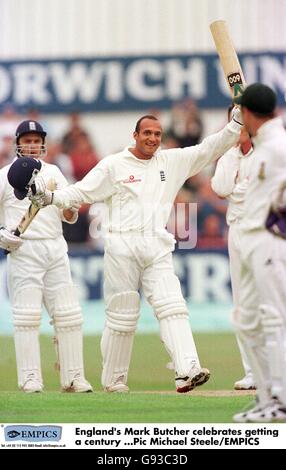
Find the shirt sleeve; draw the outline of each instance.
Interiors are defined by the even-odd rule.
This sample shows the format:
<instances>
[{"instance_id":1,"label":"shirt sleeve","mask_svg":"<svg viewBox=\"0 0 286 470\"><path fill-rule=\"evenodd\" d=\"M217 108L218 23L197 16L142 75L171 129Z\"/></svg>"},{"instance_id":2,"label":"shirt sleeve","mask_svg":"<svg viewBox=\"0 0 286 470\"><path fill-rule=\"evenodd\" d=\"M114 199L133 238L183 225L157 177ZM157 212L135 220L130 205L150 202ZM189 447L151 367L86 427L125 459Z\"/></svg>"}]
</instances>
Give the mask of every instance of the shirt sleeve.
<instances>
[{"instance_id":1,"label":"shirt sleeve","mask_svg":"<svg viewBox=\"0 0 286 470\"><path fill-rule=\"evenodd\" d=\"M55 190L54 195L53 204L57 205L60 208L67 208L72 206L76 203L84 203L91 204L95 202L102 201L111 196L115 191L115 186L110 166L107 161L103 160L96 165L82 180L61 190Z\"/></svg>"},{"instance_id":2,"label":"shirt sleeve","mask_svg":"<svg viewBox=\"0 0 286 470\"><path fill-rule=\"evenodd\" d=\"M62 189L68 186L68 183L66 178L59 168L57 166L53 165L53 171L55 178L57 186L57 189ZM77 222L78 218L78 210L74 209L73 212L73 217L69 220L65 218L64 211L67 209L63 208L61 209L57 209L59 210L59 214L62 222L64 222L68 224L74 224ZM70 209L72 208L67 208Z\"/></svg>"},{"instance_id":3,"label":"shirt sleeve","mask_svg":"<svg viewBox=\"0 0 286 470\"><path fill-rule=\"evenodd\" d=\"M241 126L233 121L231 121L220 131L206 138L198 145L181 149L172 149L164 151L168 154L170 164L174 167L174 173L179 174L182 181L184 181L200 172L204 168L227 152L232 147L237 143L239 137Z\"/></svg>"},{"instance_id":4,"label":"shirt sleeve","mask_svg":"<svg viewBox=\"0 0 286 470\"><path fill-rule=\"evenodd\" d=\"M211 180L211 186L214 192L220 197L226 197L230 195L233 191L236 183L236 178L238 173L239 167L239 158L238 154L239 150L237 147L232 148L218 160L216 168L215 173Z\"/></svg>"}]
</instances>

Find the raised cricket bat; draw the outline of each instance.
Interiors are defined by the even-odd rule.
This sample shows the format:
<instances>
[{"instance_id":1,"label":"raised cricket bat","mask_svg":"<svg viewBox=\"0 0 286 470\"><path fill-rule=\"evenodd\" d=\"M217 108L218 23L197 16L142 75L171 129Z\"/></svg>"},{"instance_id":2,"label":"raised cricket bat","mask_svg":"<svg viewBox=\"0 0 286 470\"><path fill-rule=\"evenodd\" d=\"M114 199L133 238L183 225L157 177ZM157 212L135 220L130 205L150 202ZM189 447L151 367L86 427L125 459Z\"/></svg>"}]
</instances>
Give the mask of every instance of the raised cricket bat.
<instances>
[{"instance_id":1,"label":"raised cricket bat","mask_svg":"<svg viewBox=\"0 0 286 470\"><path fill-rule=\"evenodd\" d=\"M245 79L241 67L240 63L228 30L226 22L221 19L210 24L210 28L215 44L230 92L232 99L238 98L242 93L246 85Z\"/></svg>"}]
</instances>

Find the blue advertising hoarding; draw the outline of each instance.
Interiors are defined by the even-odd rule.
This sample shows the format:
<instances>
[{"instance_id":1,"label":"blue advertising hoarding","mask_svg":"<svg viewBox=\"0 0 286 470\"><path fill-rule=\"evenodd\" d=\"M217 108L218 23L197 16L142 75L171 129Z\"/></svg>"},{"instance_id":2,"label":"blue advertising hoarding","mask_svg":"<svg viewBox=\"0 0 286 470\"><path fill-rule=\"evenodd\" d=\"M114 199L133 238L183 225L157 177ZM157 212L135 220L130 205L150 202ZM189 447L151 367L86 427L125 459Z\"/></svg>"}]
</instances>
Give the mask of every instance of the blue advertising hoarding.
<instances>
[{"instance_id":1,"label":"blue advertising hoarding","mask_svg":"<svg viewBox=\"0 0 286 470\"><path fill-rule=\"evenodd\" d=\"M226 108L229 103L229 95L217 54L204 54L182 55L77 58L73 59L34 60L4 61L0 62L0 109L10 103L19 111L24 112L31 108L36 108L43 113L64 113L73 111L90 112L139 110L152 108L167 109L174 103L189 98L195 100L200 108ZM286 63L286 52L265 52L256 53L243 53L240 57L247 83L258 81L268 84L277 91L279 106L285 105Z\"/></svg>"},{"instance_id":2,"label":"blue advertising hoarding","mask_svg":"<svg viewBox=\"0 0 286 470\"><path fill-rule=\"evenodd\" d=\"M196 331L226 331L231 330L231 314L232 304L227 250L214 250L210 251L200 250L178 250L174 255L174 265L181 282L183 295L187 299L192 327ZM70 257L73 279L78 289L84 318L84 334L102 333L104 322L104 304L102 296L103 290L103 253L95 251L71 251ZM0 334L12 334L13 330L12 324L11 309L7 294L6 277L6 260L1 249L0 260ZM138 329L140 333L158 331L158 325L151 308L143 298L141 304L141 315ZM52 328L50 324L48 314L43 314L42 319L41 333L52 334Z\"/></svg>"}]
</instances>

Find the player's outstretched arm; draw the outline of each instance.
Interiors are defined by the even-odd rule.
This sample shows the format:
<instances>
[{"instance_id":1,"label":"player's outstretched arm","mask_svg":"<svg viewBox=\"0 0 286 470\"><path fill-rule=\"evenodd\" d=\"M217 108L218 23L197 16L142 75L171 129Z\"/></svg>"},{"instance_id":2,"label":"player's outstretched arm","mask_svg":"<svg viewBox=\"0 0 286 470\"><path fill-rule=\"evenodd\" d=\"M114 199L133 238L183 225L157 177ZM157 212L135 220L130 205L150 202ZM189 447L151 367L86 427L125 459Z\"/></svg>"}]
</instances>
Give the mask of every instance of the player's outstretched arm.
<instances>
[{"instance_id":1,"label":"player's outstretched arm","mask_svg":"<svg viewBox=\"0 0 286 470\"><path fill-rule=\"evenodd\" d=\"M101 162L88 173L82 180L75 183L64 188L53 191L49 191L45 183L41 178L37 177L34 182L34 188L29 195L30 200L39 207L44 207L47 205L53 204L62 209L67 209L74 206L76 203L83 204L91 204L98 201L102 201L111 196L116 190L116 185L114 182L109 170L108 164L106 160Z\"/></svg>"}]
</instances>

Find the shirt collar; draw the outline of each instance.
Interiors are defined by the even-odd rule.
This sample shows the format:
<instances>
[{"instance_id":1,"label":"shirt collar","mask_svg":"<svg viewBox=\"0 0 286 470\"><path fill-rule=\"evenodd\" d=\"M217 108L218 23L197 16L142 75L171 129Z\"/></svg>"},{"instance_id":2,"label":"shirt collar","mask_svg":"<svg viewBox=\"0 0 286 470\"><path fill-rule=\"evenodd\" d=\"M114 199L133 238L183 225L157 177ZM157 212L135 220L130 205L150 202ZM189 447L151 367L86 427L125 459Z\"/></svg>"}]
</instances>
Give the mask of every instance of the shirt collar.
<instances>
[{"instance_id":1,"label":"shirt collar","mask_svg":"<svg viewBox=\"0 0 286 470\"><path fill-rule=\"evenodd\" d=\"M257 134L256 136L252 138L253 142L256 144L260 142L260 141L264 139L264 136L268 136L271 132L276 130L277 129L284 129L284 126L283 121L281 117L277 117L267 121L258 129Z\"/></svg>"}]
</instances>

